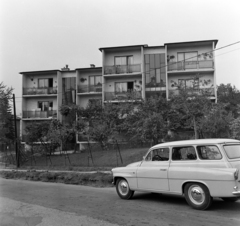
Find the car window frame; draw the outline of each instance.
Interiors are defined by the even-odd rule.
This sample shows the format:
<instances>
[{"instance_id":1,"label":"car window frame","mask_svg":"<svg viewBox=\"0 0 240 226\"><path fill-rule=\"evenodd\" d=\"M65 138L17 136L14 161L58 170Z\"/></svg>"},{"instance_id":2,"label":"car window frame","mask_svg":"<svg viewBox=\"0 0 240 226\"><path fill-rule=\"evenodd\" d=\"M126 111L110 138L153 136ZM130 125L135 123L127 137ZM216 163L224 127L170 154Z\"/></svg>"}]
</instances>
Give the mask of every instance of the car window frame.
<instances>
[{"instance_id":1,"label":"car window frame","mask_svg":"<svg viewBox=\"0 0 240 226\"><path fill-rule=\"evenodd\" d=\"M144 157L144 161L149 162L170 162L171 152L171 148L167 146L168 147L165 146L163 147L161 147L151 148ZM160 161L154 161L152 160L153 156L152 154L154 150L156 150L157 149L168 149L169 151L169 156L168 160ZM147 160L147 156L151 153L151 160Z\"/></svg>"},{"instance_id":2,"label":"car window frame","mask_svg":"<svg viewBox=\"0 0 240 226\"><path fill-rule=\"evenodd\" d=\"M196 149L198 157L199 160L202 161L219 161L223 160L223 153L221 151L220 147L216 144L203 144L199 145L196 145ZM198 149L197 149L200 145L200 147L203 146L213 146L217 147L218 150L221 156L221 158L219 159L204 159L200 158L200 156L198 152Z\"/></svg>"},{"instance_id":3,"label":"car window frame","mask_svg":"<svg viewBox=\"0 0 240 226\"><path fill-rule=\"evenodd\" d=\"M195 161L199 160L199 158L196 148L196 146L192 144L190 144L188 145L172 146L171 149L171 161L174 162L180 162L187 161L187 162L191 161ZM174 148L183 148L186 147L193 147L195 151L196 158L194 159L182 159L176 160L172 158L173 154Z\"/></svg>"}]
</instances>

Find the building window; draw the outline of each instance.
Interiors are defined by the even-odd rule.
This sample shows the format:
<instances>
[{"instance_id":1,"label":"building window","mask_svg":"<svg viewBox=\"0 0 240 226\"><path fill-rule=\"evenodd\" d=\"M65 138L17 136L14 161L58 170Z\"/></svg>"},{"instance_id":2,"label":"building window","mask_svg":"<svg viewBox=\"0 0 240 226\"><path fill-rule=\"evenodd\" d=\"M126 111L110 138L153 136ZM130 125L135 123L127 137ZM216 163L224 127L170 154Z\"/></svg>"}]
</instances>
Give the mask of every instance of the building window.
<instances>
[{"instance_id":1,"label":"building window","mask_svg":"<svg viewBox=\"0 0 240 226\"><path fill-rule=\"evenodd\" d=\"M38 87L40 88L44 88L53 87L53 78L49 78L45 79L39 79L38 82Z\"/></svg>"},{"instance_id":2,"label":"building window","mask_svg":"<svg viewBox=\"0 0 240 226\"><path fill-rule=\"evenodd\" d=\"M178 62L181 61L198 61L198 52L196 51L192 51L194 52L181 52L177 53L178 61Z\"/></svg>"},{"instance_id":3,"label":"building window","mask_svg":"<svg viewBox=\"0 0 240 226\"><path fill-rule=\"evenodd\" d=\"M53 110L53 102L51 101L39 101L38 104L38 109L41 111L46 111Z\"/></svg>"},{"instance_id":4,"label":"building window","mask_svg":"<svg viewBox=\"0 0 240 226\"><path fill-rule=\"evenodd\" d=\"M131 91L133 90L133 86L134 86L133 82L116 82L115 85L115 92L126 92Z\"/></svg>"},{"instance_id":5,"label":"building window","mask_svg":"<svg viewBox=\"0 0 240 226\"><path fill-rule=\"evenodd\" d=\"M165 58L165 54L145 54L144 60L145 62L145 67L146 83L146 87L166 87L166 71Z\"/></svg>"},{"instance_id":6,"label":"building window","mask_svg":"<svg viewBox=\"0 0 240 226\"><path fill-rule=\"evenodd\" d=\"M178 79L178 83L180 87L181 88L186 89L191 88L195 89L199 89L199 79L197 78L195 79Z\"/></svg>"},{"instance_id":7,"label":"building window","mask_svg":"<svg viewBox=\"0 0 240 226\"><path fill-rule=\"evenodd\" d=\"M114 61L115 65L132 65L133 63L133 56L122 56L120 57L115 57L115 63Z\"/></svg>"},{"instance_id":8,"label":"building window","mask_svg":"<svg viewBox=\"0 0 240 226\"><path fill-rule=\"evenodd\" d=\"M68 78L63 78L62 81L62 90L63 88L62 92L63 104L71 104L76 102L76 78L74 77L70 77Z\"/></svg>"},{"instance_id":9,"label":"building window","mask_svg":"<svg viewBox=\"0 0 240 226\"><path fill-rule=\"evenodd\" d=\"M89 85L92 86L101 86L102 84L102 76L90 76L89 81Z\"/></svg>"}]
</instances>

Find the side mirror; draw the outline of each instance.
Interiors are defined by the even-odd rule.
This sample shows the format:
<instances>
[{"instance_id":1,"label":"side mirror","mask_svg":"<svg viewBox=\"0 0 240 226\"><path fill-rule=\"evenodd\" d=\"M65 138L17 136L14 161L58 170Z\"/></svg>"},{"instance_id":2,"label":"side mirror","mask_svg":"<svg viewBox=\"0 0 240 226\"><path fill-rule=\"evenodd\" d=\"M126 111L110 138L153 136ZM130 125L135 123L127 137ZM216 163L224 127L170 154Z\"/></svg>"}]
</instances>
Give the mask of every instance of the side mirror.
<instances>
[{"instance_id":1,"label":"side mirror","mask_svg":"<svg viewBox=\"0 0 240 226\"><path fill-rule=\"evenodd\" d=\"M145 161L146 157L147 156L143 156L143 161Z\"/></svg>"}]
</instances>

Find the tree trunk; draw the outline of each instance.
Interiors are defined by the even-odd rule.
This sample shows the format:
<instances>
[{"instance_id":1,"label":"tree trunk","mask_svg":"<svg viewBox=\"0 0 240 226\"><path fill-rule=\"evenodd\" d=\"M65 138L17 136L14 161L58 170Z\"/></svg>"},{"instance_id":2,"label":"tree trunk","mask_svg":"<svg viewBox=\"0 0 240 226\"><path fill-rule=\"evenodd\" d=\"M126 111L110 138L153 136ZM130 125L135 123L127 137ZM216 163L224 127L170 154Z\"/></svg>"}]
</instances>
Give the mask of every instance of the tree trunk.
<instances>
[{"instance_id":1,"label":"tree trunk","mask_svg":"<svg viewBox=\"0 0 240 226\"><path fill-rule=\"evenodd\" d=\"M195 139L198 139L198 133L197 129L195 116L193 116L193 121L194 129Z\"/></svg>"}]
</instances>

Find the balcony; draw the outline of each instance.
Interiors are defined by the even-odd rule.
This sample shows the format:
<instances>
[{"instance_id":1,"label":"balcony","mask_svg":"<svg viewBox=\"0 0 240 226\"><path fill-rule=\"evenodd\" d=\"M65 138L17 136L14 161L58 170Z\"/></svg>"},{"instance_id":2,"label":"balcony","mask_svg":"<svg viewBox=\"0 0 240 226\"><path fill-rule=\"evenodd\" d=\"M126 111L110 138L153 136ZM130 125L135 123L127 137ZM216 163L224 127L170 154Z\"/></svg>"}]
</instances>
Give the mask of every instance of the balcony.
<instances>
[{"instance_id":1,"label":"balcony","mask_svg":"<svg viewBox=\"0 0 240 226\"><path fill-rule=\"evenodd\" d=\"M78 133L77 138L78 140L76 141L81 142L88 142L89 139L87 135L79 134Z\"/></svg>"},{"instance_id":2,"label":"balcony","mask_svg":"<svg viewBox=\"0 0 240 226\"><path fill-rule=\"evenodd\" d=\"M57 87L46 87L36 88L32 87L34 88L23 88L23 95L42 95L53 94L57 94Z\"/></svg>"},{"instance_id":3,"label":"balcony","mask_svg":"<svg viewBox=\"0 0 240 226\"><path fill-rule=\"evenodd\" d=\"M84 85L86 86L80 85L78 87L78 93L101 93L102 91L102 85L95 86L91 85L92 86Z\"/></svg>"},{"instance_id":4,"label":"balcony","mask_svg":"<svg viewBox=\"0 0 240 226\"><path fill-rule=\"evenodd\" d=\"M108 66L104 66L104 75L118 74L122 74L131 73L141 72L141 64L136 64L132 65L124 65Z\"/></svg>"},{"instance_id":5,"label":"balcony","mask_svg":"<svg viewBox=\"0 0 240 226\"><path fill-rule=\"evenodd\" d=\"M200 61L187 61L173 62L169 62L168 65L168 71L176 71L191 70L208 69L214 69L214 64L213 60L204 60Z\"/></svg>"},{"instance_id":6,"label":"balcony","mask_svg":"<svg viewBox=\"0 0 240 226\"><path fill-rule=\"evenodd\" d=\"M34 110L30 111L23 111L23 118L33 118L37 119L42 118L56 118L57 116L57 111L55 110L43 111L39 111Z\"/></svg>"},{"instance_id":7,"label":"balcony","mask_svg":"<svg viewBox=\"0 0 240 226\"><path fill-rule=\"evenodd\" d=\"M215 95L214 88L203 88L199 89L186 89L187 94L191 96L192 95L204 95L212 97L216 96ZM176 89L172 90L169 90L169 96L170 98L174 96L179 95L181 91L180 89Z\"/></svg>"},{"instance_id":8,"label":"balcony","mask_svg":"<svg viewBox=\"0 0 240 226\"><path fill-rule=\"evenodd\" d=\"M140 99L142 98L141 91L127 91L123 92L105 92L105 101L118 101L133 100Z\"/></svg>"}]
</instances>

